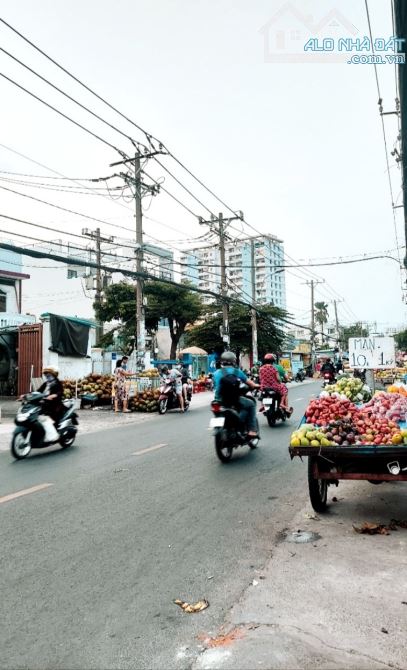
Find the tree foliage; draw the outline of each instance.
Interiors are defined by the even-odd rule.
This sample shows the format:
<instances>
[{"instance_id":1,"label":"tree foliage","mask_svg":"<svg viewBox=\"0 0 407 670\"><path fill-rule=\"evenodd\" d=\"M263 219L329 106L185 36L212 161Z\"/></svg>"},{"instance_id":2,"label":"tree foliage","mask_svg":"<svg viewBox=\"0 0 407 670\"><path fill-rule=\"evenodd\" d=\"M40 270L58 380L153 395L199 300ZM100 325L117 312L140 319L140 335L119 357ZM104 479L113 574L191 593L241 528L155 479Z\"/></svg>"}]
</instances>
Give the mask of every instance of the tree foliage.
<instances>
[{"instance_id":1,"label":"tree foliage","mask_svg":"<svg viewBox=\"0 0 407 670\"><path fill-rule=\"evenodd\" d=\"M340 327L340 344L343 349L348 350L348 342L349 338L368 337L369 333L367 329L363 326L361 322L357 322L346 327Z\"/></svg>"},{"instance_id":2,"label":"tree foliage","mask_svg":"<svg viewBox=\"0 0 407 670\"><path fill-rule=\"evenodd\" d=\"M148 316L150 323L157 327L160 320L164 318L168 320L171 339L171 345L170 358L175 359L179 342L189 324L193 324L201 315L203 310L203 305L202 300L199 294L188 289L184 289L161 282L157 281L152 281L145 284L145 294L147 298L146 318Z\"/></svg>"},{"instance_id":3,"label":"tree foliage","mask_svg":"<svg viewBox=\"0 0 407 670\"><path fill-rule=\"evenodd\" d=\"M176 350L180 339L189 323L195 322L202 312L202 301L198 294L187 289L183 289L158 281L150 281L145 283L144 294L147 299L147 305L145 311L146 330L156 329L160 320L164 319L168 320L171 338L171 345L170 358L176 358ZM123 343L124 350L129 354L133 349L136 330L136 286L127 282L120 282L109 286L105 292L105 301L101 304L94 303L94 307L97 318L101 321L107 323L114 321L119 323L117 332ZM111 331L103 335L102 344L107 345L112 344L115 332Z\"/></svg>"},{"instance_id":4,"label":"tree foliage","mask_svg":"<svg viewBox=\"0 0 407 670\"><path fill-rule=\"evenodd\" d=\"M286 318L286 312L277 307L268 305L257 310L258 340L259 357L270 351L280 351L284 342L285 335L278 321L281 318ZM225 349L220 332L222 324L222 309L220 305L213 305L210 309L210 313L201 324L195 326L186 333L186 344L200 347L211 353L220 353ZM249 306L233 304L229 312L229 321L231 348L237 355L250 352L252 348L251 311Z\"/></svg>"},{"instance_id":5,"label":"tree foliage","mask_svg":"<svg viewBox=\"0 0 407 670\"><path fill-rule=\"evenodd\" d=\"M324 340L324 326L328 321L329 314L328 311L328 304L324 302L316 302L315 305L316 310L315 315L315 320L320 324L322 333L322 337Z\"/></svg>"},{"instance_id":6,"label":"tree foliage","mask_svg":"<svg viewBox=\"0 0 407 670\"><path fill-rule=\"evenodd\" d=\"M395 341L398 348L402 351L407 351L407 330L405 330L400 332L395 335Z\"/></svg>"}]
</instances>

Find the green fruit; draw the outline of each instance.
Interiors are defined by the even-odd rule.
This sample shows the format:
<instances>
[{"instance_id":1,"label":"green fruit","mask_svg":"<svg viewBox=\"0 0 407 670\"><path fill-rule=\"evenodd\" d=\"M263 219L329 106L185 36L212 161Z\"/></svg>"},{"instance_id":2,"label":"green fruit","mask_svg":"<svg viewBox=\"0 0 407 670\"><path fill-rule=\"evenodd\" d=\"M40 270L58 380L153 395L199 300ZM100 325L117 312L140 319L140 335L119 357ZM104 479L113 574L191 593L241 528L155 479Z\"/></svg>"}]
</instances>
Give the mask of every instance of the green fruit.
<instances>
[{"instance_id":1,"label":"green fruit","mask_svg":"<svg viewBox=\"0 0 407 670\"><path fill-rule=\"evenodd\" d=\"M331 446L331 443L327 438L323 437L320 442L321 446Z\"/></svg>"},{"instance_id":2,"label":"green fruit","mask_svg":"<svg viewBox=\"0 0 407 670\"><path fill-rule=\"evenodd\" d=\"M301 440L301 446L309 446L309 441L306 437L302 437Z\"/></svg>"},{"instance_id":3,"label":"green fruit","mask_svg":"<svg viewBox=\"0 0 407 670\"><path fill-rule=\"evenodd\" d=\"M312 439L310 445L311 443L311 446L315 447L319 447L320 445L319 441L315 439Z\"/></svg>"},{"instance_id":4,"label":"green fruit","mask_svg":"<svg viewBox=\"0 0 407 670\"><path fill-rule=\"evenodd\" d=\"M316 437L316 432L314 431L308 431L305 436L310 441L315 439Z\"/></svg>"},{"instance_id":5,"label":"green fruit","mask_svg":"<svg viewBox=\"0 0 407 670\"><path fill-rule=\"evenodd\" d=\"M325 435L323 433L319 432L317 432L316 435L316 439L320 441L325 438Z\"/></svg>"}]
</instances>

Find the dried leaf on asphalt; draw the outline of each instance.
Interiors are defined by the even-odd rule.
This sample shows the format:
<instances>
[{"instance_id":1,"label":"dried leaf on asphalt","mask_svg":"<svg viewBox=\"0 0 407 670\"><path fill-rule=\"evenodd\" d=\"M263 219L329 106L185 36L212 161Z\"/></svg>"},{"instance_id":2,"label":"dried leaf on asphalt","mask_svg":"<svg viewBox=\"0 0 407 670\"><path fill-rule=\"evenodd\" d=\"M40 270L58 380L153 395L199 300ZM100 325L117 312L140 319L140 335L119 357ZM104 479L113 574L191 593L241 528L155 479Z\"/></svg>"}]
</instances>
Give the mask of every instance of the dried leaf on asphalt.
<instances>
[{"instance_id":1,"label":"dried leaf on asphalt","mask_svg":"<svg viewBox=\"0 0 407 670\"><path fill-rule=\"evenodd\" d=\"M305 518L313 520L320 520L320 518L315 514L306 513L305 516Z\"/></svg>"},{"instance_id":2,"label":"dried leaf on asphalt","mask_svg":"<svg viewBox=\"0 0 407 670\"><path fill-rule=\"evenodd\" d=\"M377 534L384 535L389 535L390 533L389 528L382 524L373 523L369 522L364 522L361 527L352 526L355 531L360 534L366 534L373 535Z\"/></svg>"},{"instance_id":3,"label":"dried leaf on asphalt","mask_svg":"<svg viewBox=\"0 0 407 670\"><path fill-rule=\"evenodd\" d=\"M204 610L209 607L209 602L205 599L199 601L194 604L190 604L181 600L177 599L173 602L180 607L184 612L189 613L195 613L200 612Z\"/></svg>"},{"instance_id":4,"label":"dried leaf on asphalt","mask_svg":"<svg viewBox=\"0 0 407 670\"><path fill-rule=\"evenodd\" d=\"M388 630L386 628L382 627L381 630L382 633L388 634Z\"/></svg>"},{"instance_id":5,"label":"dried leaf on asphalt","mask_svg":"<svg viewBox=\"0 0 407 670\"><path fill-rule=\"evenodd\" d=\"M364 522L361 527L352 526L357 533L375 535L373 534L389 535L391 531L396 531L400 528L407 528L407 521L401 520L392 519L388 525L374 523L368 522Z\"/></svg>"}]
</instances>

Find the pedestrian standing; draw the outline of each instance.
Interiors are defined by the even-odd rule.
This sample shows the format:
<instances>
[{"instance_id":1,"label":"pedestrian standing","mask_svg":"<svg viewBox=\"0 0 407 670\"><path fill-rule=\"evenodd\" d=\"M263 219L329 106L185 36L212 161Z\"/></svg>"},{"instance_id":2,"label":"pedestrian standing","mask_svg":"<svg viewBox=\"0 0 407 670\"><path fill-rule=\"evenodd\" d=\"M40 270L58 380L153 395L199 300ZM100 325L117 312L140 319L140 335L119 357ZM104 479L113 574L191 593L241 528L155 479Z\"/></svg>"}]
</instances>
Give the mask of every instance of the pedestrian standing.
<instances>
[{"instance_id":1,"label":"pedestrian standing","mask_svg":"<svg viewBox=\"0 0 407 670\"><path fill-rule=\"evenodd\" d=\"M127 371L127 365L128 357L124 356L123 358L118 360L116 364L116 368L114 374L114 405L116 414L119 410L119 401L121 404L123 413L129 413L128 404L128 391L126 383L126 379L133 374Z\"/></svg>"}]
</instances>

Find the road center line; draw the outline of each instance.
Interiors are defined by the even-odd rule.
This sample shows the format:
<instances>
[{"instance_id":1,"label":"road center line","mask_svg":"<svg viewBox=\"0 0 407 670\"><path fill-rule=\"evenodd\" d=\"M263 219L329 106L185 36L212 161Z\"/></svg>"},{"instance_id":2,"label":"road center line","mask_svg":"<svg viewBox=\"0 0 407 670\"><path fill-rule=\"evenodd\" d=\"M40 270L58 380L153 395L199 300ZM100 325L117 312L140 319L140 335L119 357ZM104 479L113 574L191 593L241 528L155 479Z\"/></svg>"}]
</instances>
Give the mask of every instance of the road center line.
<instances>
[{"instance_id":1,"label":"road center line","mask_svg":"<svg viewBox=\"0 0 407 670\"><path fill-rule=\"evenodd\" d=\"M44 489L54 485L51 483L45 483L38 485L34 486L27 489L21 490L14 493L10 494L0 497L0 504L10 501L15 499Z\"/></svg>"},{"instance_id":2,"label":"road center line","mask_svg":"<svg viewBox=\"0 0 407 670\"><path fill-rule=\"evenodd\" d=\"M140 450L132 453L132 455L136 455L137 456L157 450L167 446L169 445L166 443L161 443L163 444L159 444Z\"/></svg>"},{"instance_id":3,"label":"road center line","mask_svg":"<svg viewBox=\"0 0 407 670\"><path fill-rule=\"evenodd\" d=\"M293 402L300 401L304 399L303 397L299 397L301 398L297 398L293 399Z\"/></svg>"}]
</instances>

